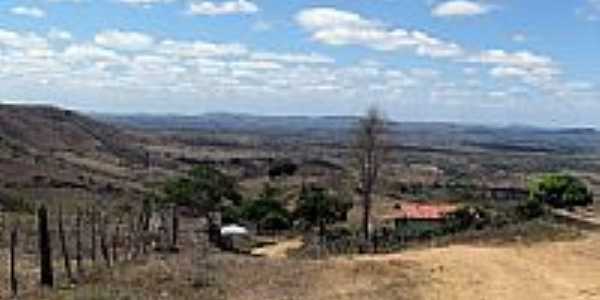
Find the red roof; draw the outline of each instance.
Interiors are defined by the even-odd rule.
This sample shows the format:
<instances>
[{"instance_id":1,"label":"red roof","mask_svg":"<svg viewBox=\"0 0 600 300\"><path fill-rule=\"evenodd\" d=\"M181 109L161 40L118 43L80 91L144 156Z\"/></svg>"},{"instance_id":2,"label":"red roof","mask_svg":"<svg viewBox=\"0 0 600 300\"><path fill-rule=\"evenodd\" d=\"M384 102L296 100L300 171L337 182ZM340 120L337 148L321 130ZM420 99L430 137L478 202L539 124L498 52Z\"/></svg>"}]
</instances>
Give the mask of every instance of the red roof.
<instances>
[{"instance_id":1,"label":"red roof","mask_svg":"<svg viewBox=\"0 0 600 300\"><path fill-rule=\"evenodd\" d=\"M402 219L434 220L439 220L444 219L446 215L453 212L457 210L457 205L441 204L425 204L405 202L397 204L391 212L381 217L385 220Z\"/></svg>"}]
</instances>

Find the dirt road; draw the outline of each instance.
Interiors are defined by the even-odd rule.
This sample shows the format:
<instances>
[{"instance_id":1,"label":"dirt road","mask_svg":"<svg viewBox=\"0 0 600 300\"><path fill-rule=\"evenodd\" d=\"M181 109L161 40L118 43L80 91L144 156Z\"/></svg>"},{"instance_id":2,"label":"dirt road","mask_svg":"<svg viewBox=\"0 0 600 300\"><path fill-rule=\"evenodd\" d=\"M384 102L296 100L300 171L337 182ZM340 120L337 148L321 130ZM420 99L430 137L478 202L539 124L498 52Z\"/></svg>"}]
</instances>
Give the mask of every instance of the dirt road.
<instances>
[{"instance_id":1,"label":"dirt road","mask_svg":"<svg viewBox=\"0 0 600 300\"><path fill-rule=\"evenodd\" d=\"M280 241L275 244L252 250L251 254L258 256L263 256L268 258L281 259L288 257L288 251L301 248L303 244L302 237L292 239L288 240Z\"/></svg>"},{"instance_id":2,"label":"dirt road","mask_svg":"<svg viewBox=\"0 0 600 300\"><path fill-rule=\"evenodd\" d=\"M356 257L351 260L377 262L387 264L398 261L413 262L429 273L429 279L415 289L421 299L479 299L494 300L498 299L526 300L563 299L567 300L590 299L600 299L600 236L596 235L585 239L575 241L535 244L530 246L522 245L502 247L451 246L446 248L412 251L401 254Z\"/></svg>"}]
</instances>

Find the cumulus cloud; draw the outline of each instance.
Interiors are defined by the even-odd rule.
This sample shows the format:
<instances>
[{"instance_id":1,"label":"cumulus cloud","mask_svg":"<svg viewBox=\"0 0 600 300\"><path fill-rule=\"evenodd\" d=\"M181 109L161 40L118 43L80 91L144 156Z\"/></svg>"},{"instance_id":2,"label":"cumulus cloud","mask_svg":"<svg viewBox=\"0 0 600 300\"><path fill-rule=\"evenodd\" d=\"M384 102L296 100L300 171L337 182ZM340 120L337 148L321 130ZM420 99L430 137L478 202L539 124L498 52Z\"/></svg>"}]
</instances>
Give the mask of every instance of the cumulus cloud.
<instances>
[{"instance_id":1,"label":"cumulus cloud","mask_svg":"<svg viewBox=\"0 0 600 300\"><path fill-rule=\"evenodd\" d=\"M481 15L489 13L493 8L493 6L488 5L472 1L462 0L451 1L443 2L433 7L432 11L432 15L438 17L445 17L468 16Z\"/></svg>"},{"instance_id":2,"label":"cumulus cloud","mask_svg":"<svg viewBox=\"0 0 600 300\"><path fill-rule=\"evenodd\" d=\"M236 43L226 44L220 44L201 41L187 41L165 40L158 45L157 52L162 54L173 55L178 57L189 58L218 57L229 56L240 56L248 53L248 49L244 45Z\"/></svg>"},{"instance_id":3,"label":"cumulus cloud","mask_svg":"<svg viewBox=\"0 0 600 300\"><path fill-rule=\"evenodd\" d=\"M312 33L313 40L323 43L336 46L351 45L358 45L381 51L395 51L405 49L413 49L419 56L440 57L453 57L460 56L463 51L459 45L433 37L424 32L415 30L410 31L402 28L388 28L377 21L364 18L357 14L332 8L312 8L300 12L296 17L297 22L306 30Z\"/></svg>"},{"instance_id":4,"label":"cumulus cloud","mask_svg":"<svg viewBox=\"0 0 600 300\"><path fill-rule=\"evenodd\" d=\"M53 28L48 32L47 37L52 40L65 40L63 41L71 40L73 37L71 33L67 31L58 29L57 28Z\"/></svg>"},{"instance_id":5,"label":"cumulus cloud","mask_svg":"<svg viewBox=\"0 0 600 300\"><path fill-rule=\"evenodd\" d=\"M116 0L119 2L131 5L147 7L150 6L157 4L161 4L170 3L174 1L175 0ZM79 1L77 0L70 0L73 1Z\"/></svg>"},{"instance_id":6,"label":"cumulus cloud","mask_svg":"<svg viewBox=\"0 0 600 300\"><path fill-rule=\"evenodd\" d=\"M495 49L480 52L467 58L468 62L486 65L492 65L490 72L490 76L498 78L512 78L519 79L527 83L539 86L545 85L554 80L561 72L556 63L549 57L536 54L528 51L508 52L503 50Z\"/></svg>"},{"instance_id":7,"label":"cumulus cloud","mask_svg":"<svg viewBox=\"0 0 600 300\"><path fill-rule=\"evenodd\" d=\"M253 14L258 12L259 10L258 6L253 2L245 0L237 0L233 1L228 1L219 3L211 2L212 1L194 2L190 3L188 7L187 13L191 15L202 15L209 16L224 15L247 14Z\"/></svg>"},{"instance_id":8,"label":"cumulus cloud","mask_svg":"<svg viewBox=\"0 0 600 300\"><path fill-rule=\"evenodd\" d=\"M335 62L333 58L319 54L313 53L308 54L290 53L284 53L262 52L256 52L251 55L251 58L257 60L276 61L286 63L311 64L330 64Z\"/></svg>"},{"instance_id":9,"label":"cumulus cloud","mask_svg":"<svg viewBox=\"0 0 600 300\"><path fill-rule=\"evenodd\" d=\"M142 33L134 32L128 32L117 30L109 30L97 34L94 39L96 44L109 48L134 51L137 50L142 50L147 48L153 45L154 41L152 37Z\"/></svg>"},{"instance_id":10,"label":"cumulus cloud","mask_svg":"<svg viewBox=\"0 0 600 300\"><path fill-rule=\"evenodd\" d=\"M14 15L23 16L34 18L42 18L46 17L46 12L41 9L40 8L31 6L32 7L24 6L18 6L11 8L10 12Z\"/></svg>"}]
</instances>

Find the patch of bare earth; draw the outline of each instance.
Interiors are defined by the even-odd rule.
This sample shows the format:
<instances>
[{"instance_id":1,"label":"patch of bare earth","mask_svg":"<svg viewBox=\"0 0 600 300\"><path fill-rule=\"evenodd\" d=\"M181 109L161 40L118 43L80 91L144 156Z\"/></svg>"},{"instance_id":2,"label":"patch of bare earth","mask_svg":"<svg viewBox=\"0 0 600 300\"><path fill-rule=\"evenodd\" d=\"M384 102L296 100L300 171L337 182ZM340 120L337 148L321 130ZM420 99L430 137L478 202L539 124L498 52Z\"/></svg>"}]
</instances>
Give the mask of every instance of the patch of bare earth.
<instances>
[{"instance_id":1,"label":"patch of bare earth","mask_svg":"<svg viewBox=\"0 0 600 300\"><path fill-rule=\"evenodd\" d=\"M515 245L500 247L454 246L444 248L406 252L401 254L356 257L354 261L366 261L386 264L402 261L413 262L428 270L430 278L425 284L416 287L416 293L423 299L511 299L515 300L548 299L600 299L600 240L600 236L596 235L587 238L573 241L538 243L530 245Z\"/></svg>"}]
</instances>

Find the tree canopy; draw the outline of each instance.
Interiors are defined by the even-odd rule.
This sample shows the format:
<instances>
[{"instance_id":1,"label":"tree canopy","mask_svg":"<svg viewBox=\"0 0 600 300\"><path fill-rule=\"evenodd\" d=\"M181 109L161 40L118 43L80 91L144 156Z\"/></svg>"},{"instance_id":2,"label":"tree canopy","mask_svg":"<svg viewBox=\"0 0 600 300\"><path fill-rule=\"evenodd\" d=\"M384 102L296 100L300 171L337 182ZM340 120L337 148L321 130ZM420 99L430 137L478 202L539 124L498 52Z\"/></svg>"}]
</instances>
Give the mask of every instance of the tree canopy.
<instances>
[{"instance_id":1,"label":"tree canopy","mask_svg":"<svg viewBox=\"0 0 600 300\"><path fill-rule=\"evenodd\" d=\"M351 201L345 201L331 191L315 185L303 185L300 194L297 208L296 209L295 214L297 218L302 219L314 226L318 225L322 221L326 224L334 223L345 219L347 212L351 209L352 205Z\"/></svg>"},{"instance_id":2,"label":"tree canopy","mask_svg":"<svg viewBox=\"0 0 600 300\"><path fill-rule=\"evenodd\" d=\"M241 201L241 196L238 191L236 182L232 177L228 176L217 169L209 166L198 166L193 169L185 176L167 182L164 188L165 200L172 203L194 209L197 213L204 214L221 210L227 199L237 206Z\"/></svg>"},{"instance_id":3,"label":"tree canopy","mask_svg":"<svg viewBox=\"0 0 600 300\"><path fill-rule=\"evenodd\" d=\"M544 203L556 208L566 208L590 205L593 201L593 196L583 181L578 178L571 175L563 174L547 174L532 182L530 186L530 199Z\"/></svg>"}]
</instances>

